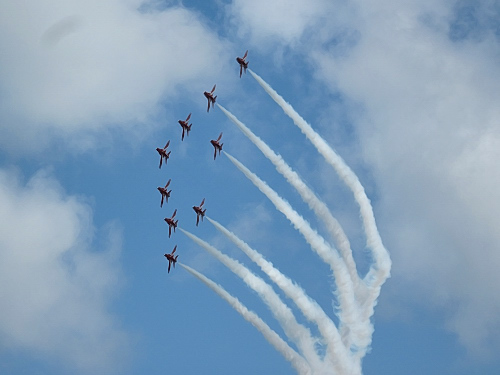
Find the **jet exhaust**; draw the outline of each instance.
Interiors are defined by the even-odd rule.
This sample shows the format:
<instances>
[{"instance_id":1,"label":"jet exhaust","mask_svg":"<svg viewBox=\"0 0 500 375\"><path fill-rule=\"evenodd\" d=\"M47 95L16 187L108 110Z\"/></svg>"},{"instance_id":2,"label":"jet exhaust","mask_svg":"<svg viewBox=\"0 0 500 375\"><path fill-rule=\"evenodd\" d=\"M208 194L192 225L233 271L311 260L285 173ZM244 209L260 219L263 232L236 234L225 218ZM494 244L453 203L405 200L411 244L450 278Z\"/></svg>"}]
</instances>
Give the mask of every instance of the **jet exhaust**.
<instances>
[{"instance_id":1,"label":"jet exhaust","mask_svg":"<svg viewBox=\"0 0 500 375\"><path fill-rule=\"evenodd\" d=\"M267 305L274 316L280 324L288 338L297 345L302 355L309 364L317 368L321 365L321 361L315 349L315 342L317 342L317 338L313 337L309 329L298 323L290 308L285 304L271 286L262 279L253 273L246 267L236 260L224 254L217 249L193 234L181 228L179 228L184 234L226 266L230 270L244 281L246 285L256 292L259 296Z\"/></svg>"},{"instance_id":2,"label":"jet exhaust","mask_svg":"<svg viewBox=\"0 0 500 375\"><path fill-rule=\"evenodd\" d=\"M348 367L352 366L348 352L343 343L337 328L334 323L328 316L317 302L310 297L301 287L296 284L288 277L282 273L268 261L256 250L252 248L245 242L219 223L207 216L207 220L247 255L252 261L258 265L261 269L296 305L307 319L317 325L320 333L323 337L327 347L327 355L330 356L324 360L337 359L336 361L331 361L334 368L339 374L352 373L352 369L348 372Z\"/></svg>"},{"instance_id":3,"label":"jet exhaust","mask_svg":"<svg viewBox=\"0 0 500 375\"><path fill-rule=\"evenodd\" d=\"M347 269L336 251L334 251L321 235L317 233L301 215L291 207L289 203L282 198L268 185L235 158L226 152L223 152L237 168L272 202L279 211L283 213L292 224L302 235L311 248L325 263L329 265L335 279L335 283L337 287L335 293L339 306L338 316L349 335L345 336L347 346L365 347L369 345L369 340L367 343L367 336L371 337L372 328L369 320L362 321L359 316L359 309L357 305L354 293L354 286L348 274Z\"/></svg>"},{"instance_id":4,"label":"jet exhaust","mask_svg":"<svg viewBox=\"0 0 500 375\"><path fill-rule=\"evenodd\" d=\"M373 315L375 303L380 293L381 287L390 275L391 263L390 255L384 246L378 231L371 203L365 192L364 188L355 173L349 168L345 162L311 126L294 110L292 106L288 103L259 76L250 69L247 69L253 77L268 94L283 110L285 114L291 118L294 123L314 146L324 158L326 162L332 166L339 176L350 189L359 207L365 233L367 240L367 246L372 252L375 261L364 278L365 283L368 287L368 291L363 304L365 308L363 312L364 319L369 318Z\"/></svg>"},{"instance_id":5,"label":"jet exhaust","mask_svg":"<svg viewBox=\"0 0 500 375\"><path fill-rule=\"evenodd\" d=\"M249 310L220 286L197 271L185 265L181 266L213 290L262 333L265 338L287 359L299 374L324 374L361 375L361 361L369 349L373 332L371 318L382 285L390 275L391 262L389 254L383 244L377 228L372 206L359 179L344 161L310 125L275 91L258 75L248 68L250 73L301 131L350 189L359 208L368 247L373 254L373 262L364 278L358 275L349 241L343 229L326 206L289 165L264 142L224 107L216 103L226 116L245 134L274 165L276 169L300 195L302 199L326 227L337 246L338 250L314 230L306 220L285 200L265 182L227 152L222 151L229 159L285 216L302 235L311 248L331 269L335 279L339 324L338 328L322 308L288 277L283 274L259 253L216 221L206 217L210 222L246 254L295 304L306 318L317 326L321 339L314 337L306 326L299 324L289 307L285 304L271 286L240 263L184 229L178 228L188 237L220 261L254 290L267 305L283 329L287 338L297 346L298 352L293 349L257 315ZM326 344L326 353L320 356L314 347L318 340Z\"/></svg>"},{"instance_id":6,"label":"jet exhaust","mask_svg":"<svg viewBox=\"0 0 500 375\"><path fill-rule=\"evenodd\" d=\"M253 325L277 351L281 353L286 360L289 361L299 374L304 375L309 375L313 373L306 361L292 348L273 330L255 313L249 310L235 297L231 295L223 288L199 272L186 265L179 263L180 266L197 278L210 288L233 307L242 317Z\"/></svg>"},{"instance_id":7,"label":"jet exhaust","mask_svg":"<svg viewBox=\"0 0 500 375\"><path fill-rule=\"evenodd\" d=\"M294 110L292 106L288 103L259 76L250 69L247 69L255 79L274 101L282 108L286 115L290 117L295 124L316 148L320 154L324 157L325 161L331 165L340 177L353 193L355 199L359 206L364 228L367 238L367 245L373 251L377 265L373 267L365 278L370 281L371 287L381 286L390 275L391 262L389 254L383 244L377 228L371 204L369 199L366 195L364 188L356 175L347 165L344 161L312 127Z\"/></svg>"},{"instance_id":8,"label":"jet exhaust","mask_svg":"<svg viewBox=\"0 0 500 375\"><path fill-rule=\"evenodd\" d=\"M348 268L349 274L357 289L360 279L357 273L349 241L343 229L340 224L333 216L328 208L316 195L290 166L286 162L281 156L277 154L261 139L256 135L230 112L219 104L217 104L226 116L256 145L266 158L272 162L276 169L296 190L300 195L303 201L307 204L321 222L323 222L332 237L336 242L342 256L343 260Z\"/></svg>"}]
</instances>

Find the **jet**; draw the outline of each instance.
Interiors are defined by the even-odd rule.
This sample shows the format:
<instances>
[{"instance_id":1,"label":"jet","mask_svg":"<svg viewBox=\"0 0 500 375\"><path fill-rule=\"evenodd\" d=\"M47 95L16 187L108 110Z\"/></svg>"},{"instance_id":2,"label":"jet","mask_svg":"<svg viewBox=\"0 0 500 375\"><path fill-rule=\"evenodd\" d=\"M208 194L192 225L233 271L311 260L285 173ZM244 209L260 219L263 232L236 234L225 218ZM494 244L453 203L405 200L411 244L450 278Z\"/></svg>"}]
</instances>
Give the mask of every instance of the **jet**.
<instances>
[{"instance_id":1,"label":"jet","mask_svg":"<svg viewBox=\"0 0 500 375\"><path fill-rule=\"evenodd\" d=\"M205 91L204 94L208 101L207 113L208 111L209 113L210 105L211 103L213 109L217 96L213 96L213 92L215 91L216 85L214 85L211 91L212 92L209 92Z\"/></svg>"},{"instance_id":2,"label":"jet","mask_svg":"<svg viewBox=\"0 0 500 375\"><path fill-rule=\"evenodd\" d=\"M165 159L165 162L166 164L171 152L170 150L167 154L166 150L168 147L170 143L170 139L163 148L156 148L156 151L159 153L160 157L160 161L159 168L163 167L162 166L163 159Z\"/></svg>"},{"instance_id":3,"label":"jet","mask_svg":"<svg viewBox=\"0 0 500 375\"><path fill-rule=\"evenodd\" d=\"M222 136L222 131L217 139L218 140L212 140L210 141L211 143L214 147L214 160L215 160L217 155L217 151L219 151L219 156L222 149L223 143L219 143L220 140Z\"/></svg>"},{"instance_id":4,"label":"jet","mask_svg":"<svg viewBox=\"0 0 500 375\"><path fill-rule=\"evenodd\" d=\"M174 210L172 217L168 218L164 218L164 220L169 226L169 237L170 239L172 228L173 228L175 233L175 230L177 226L178 220L174 220L175 214L176 216L177 209Z\"/></svg>"},{"instance_id":5,"label":"jet","mask_svg":"<svg viewBox=\"0 0 500 375\"><path fill-rule=\"evenodd\" d=\"M177 245L176 245L173 250L170 254L164 254L164 258L165 256L169 262L168 268L168 272L169 274L170 270L172 263L175 269L175 264L177 261L178 255L174 256L175 250L176 252Z\"/></svg>"},{"instance_id":6,"label":"jet","mask_svg":"<svg viewBox=\"0 0 500 375\"><path fill-rule=\"evenodd\" d=\"M196 226L198 226L200 217L201 215L202 222L206 211L206 209L204 210L202 210L202 207L205 201L205 199L204 197L200 205L201 206L193 206L193 210L196 212L197 216Z\"/></svg>"},{"instance_id":7,"label":"jet","mask_svg":"<svg viewBox=\"0 0 500 375\"><path fill-rule=\"evenodd\" d=\"M161 194L161 208L164 202L164 200L165 198L168 204L168 199L172 190L167 190L167 188L169 185L171 181L171 179L170 178L164 187L158 187L157 189Z\"/></svg>"},{"instance_id":8,"label":"jet","mask_svg":"<svg viewBox=\"0 0 500 375\"><path fill-rule=\"evenodd\" d=\"M238 57L236 59L240 66L240 78L241 78L243 70L244 70L245 74L248 67L248 61L245 61L246 58L248 53L248 50L247 50L242 58Z\"/></svg>"},{"instance_id":9,"label":"jet","mask_svg":"<svg viewBox=\"0 0 500 375\"><path fill-rule=\"evenodd\" d=\"M178 120L178 121L182 128L182 136L181 140L185 139L184 138L185 132L187 136L188 135L191 128L192 124L188 124L189 120L191 116L191 112L186 119L187 120L181 121L183 120Z\"/></svg>"}]
</instances>

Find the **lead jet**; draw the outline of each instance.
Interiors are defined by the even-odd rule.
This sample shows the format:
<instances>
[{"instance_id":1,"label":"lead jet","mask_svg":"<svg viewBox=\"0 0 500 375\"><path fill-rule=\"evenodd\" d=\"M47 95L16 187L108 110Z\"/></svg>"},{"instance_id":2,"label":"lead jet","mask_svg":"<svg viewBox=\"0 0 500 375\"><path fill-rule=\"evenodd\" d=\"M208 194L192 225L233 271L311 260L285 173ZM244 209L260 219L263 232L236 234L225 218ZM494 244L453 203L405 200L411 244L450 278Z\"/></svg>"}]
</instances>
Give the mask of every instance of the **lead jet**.
<instances>
[{"instance_id":1,"label":"lead jet","mask_svg":"<svg viewBox=\"0 0 500 375\"><path fill-rule=\"evenodd\" d=\"M219 143L220 140L222 136L222 131L217 139L218 140L212 140L210 141L211 143L214 147L214 160L215 160L217 155L217 151L219 151L219 156L222 149L223 143Z\"/></svg>"},{"instance_id":2,"label":"lead jet","mask_svg":"<svg viewBox=\"0 0 500 375\"><path fill-rule=\"evenodd\" d=\"M217 96L213 96L214 91L215 91L216 86L215 83L212 89L211 92L209 92L205 91L204 94L208 101L207 113L208 111L209 113L210 105L211 103L213 109Z\"/></svg>"},{"instance_id":3,"label":"lead jet","mask_svg":"<svg viewBox=\"0 0 500 375\"><path fill-rule=\"evenodd\" d=\"M193 206L193 210L196 212L197 216L196 226L198 226L200 217L201 217L202 221L206 211L206 208L204 211L202 208L203 204L204 206L205 199L204 197L200 205L201 206Z\"/></svg>"},{"instance_id":4,"label":"lead jet","mask_svg":"<svg viewBox=\"0 0 500 375\"><path fill-rule=\"evenodd\" d=\"M168 269L168 274L170 271L172 263L175 269L175 264L177 261L178 255L174 256L175 250L176 252L177 245L176 245L173 250L170 254L164 254L164 258L165 256L169 262Z\"/></svg>"},{"instance_id":5,"label":"lead jet","mask_svg":"<svg viewBox=\"0 0 500 375\"><path fill-rule=\"evenodd\" d=\"M157 189L161 194L161 208L164 202L164 200L165 198L167 203L168 203L168 199L172 190L167 190L167 188L169 185L171 181L171 179L170 178L164 187L158 187Z\"/></svg>"},{"instance_id":6,"label":"lead jet","mask_svg":"<svg viewBox=\"0 0 500 375\"><path fill-rule=\"evenodd\" d=\"M170 155L171 151L170 151L167 153L166 151L170 143L170 139L163 148L156 148L156 150L159 154L160 155L160 159L159 168L163 167L162 166L163 159L165 159L165 163L167 163L167 161Z\"/></svg>"},{"instance_id":7,"label":"lead jet","mask_svg":"<svg viewBox=\"0 0 500 375\"><path fill-rule=\"evenodd\" d=\"M172 230L173 227L174 231L174 233L177 226L178 220L174 220L175 214L176 216L177 209L174 210L172 217L168 218L164 218L164 220L169 226L169 238L170 238Z\"/></svg>"},{"instance_id":8,"label":"lead jet","mask_svg":"<svg viewBox=\"0 0 500 375\"><path fill-rule=\"evenodd\" d=\"M184 138L185 132L187 136L188 135L191 128L192 124L188 124L189 120L191 116L191 112L186 119L187 120L178 120L178 121L182 128L182 136L181 140L185 139Z\"/></svg>"},{"instance_id":9,"label":"lead jet","mask_svg":"<svg viewBox=\"0 0 500 375\"><path fill-rule=\"evenodd\" d=\"M248 67L248 61L245 61L246 58L248 53L248 50L247 50L242 58L238 57L236 59L240 66L240 78L241 78L243 70L244 70L245 74Z\"/></svg>"}]
</instances>

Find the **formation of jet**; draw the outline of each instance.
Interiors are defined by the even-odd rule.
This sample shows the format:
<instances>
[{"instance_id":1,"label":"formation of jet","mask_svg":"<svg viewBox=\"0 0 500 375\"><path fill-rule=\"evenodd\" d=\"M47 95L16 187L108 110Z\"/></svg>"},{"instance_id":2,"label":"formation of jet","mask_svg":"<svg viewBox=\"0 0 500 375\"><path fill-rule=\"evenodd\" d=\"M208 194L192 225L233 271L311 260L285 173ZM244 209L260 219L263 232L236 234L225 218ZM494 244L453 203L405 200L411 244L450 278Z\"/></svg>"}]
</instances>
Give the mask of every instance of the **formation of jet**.
<instances>
[{"instance_id":1,"label":"formation of jet","mask_svg":"<svg viewBox=\"0 0 500 375\"><path fill-rule=\"evenodd\" d=\"M186 135L189 135L189 132L191 129L192 124L190 124L188 123L191 116L191 112L186 119L187 120L178 120L178 121L182 128L182 136L181 140L183 140L186 132Z\"/></svg>"},{"instance_id":2,"label":"formation of jet","mask_svg":"<svg viewBox=\"0 0 500 375\"><path fill-rule=\"evenodd\" d=\"M169 262L168 267L168 274L170 271L172 263L175 269L175 264L177 261L178 255L173 256L177 248L177 245L176 245L173 250L170 254L164 254L164 258L165 256Z\"/></svg>"},{"instance_id":3,"label":"formation of jet","mask_svg":"<svg viewBox=\"0 0 500 375\"><path fill-rule=\"evenodd\" d=\"M188 136L192 126L189 122L191 116L190 112L185 120L177 120L182 129L181 141L183 141L185 136ZM163 161L167 162L170 156L171 151L166 152L170 144L170 139L163 148L156 148L156 150L160 156L159 168L161 169ZM161 202L160 207L163 206L164 201L168 202L172 190L168 190L171 180L170 178L164 187L158 187L157 189L161 195ZM207 210L202 208L205 202L205 198L204 197L199 206L192 206L197 216L196 219L196 226L198 226L201 218L202 222ZM211 106L214 107L217 97L214 93L216 88L215 84L210 92L206 91L203 93L208 102L207 108L207 112L209 112ZM214 148L214 161L218 155L222 152L223 143L220 142L223 134L222 131L216 140L211 140L210 142ZM175 218L177 212L176 208L170 218L164 218L164 221L169 225L169 238L171 237L172 231L175 232L178 222ZM243 72L246 72L249 63L246 59L248 54L248 49L242 57L236 57L236 60L240 67L239 75L242 76ZM174 267L177 261L178 255L174 255L177 249L177 245L176 244L171 253L164 254L164 256L168 261L168 273L170 272L172 264Z\"/></svg>"},{"instance_id":4,"label":"formation of jet","mask_svg":"<svg viewBox=\"0 0 500 375\"><path fill-rule=\"evenodd\" d=\"M219 151L219 156L222 149L223 143L219 143L220 140L222 136L222 131L217 139L218 140L212 140L210 141L211 143L214 147L214 160L215 160L217 155L217 151Z\"/></svg>"},{"instance_id":5,"label":"formation of jet","mask_svg":"<svg viewBox=\"0 0 500 375\"><path fill-rule=\"evenodd\" d=\"M206 211L206 209L203 210L202 207L204 205L205 199L204 197L200 205L201 206L193 206L193 210L195 211L197 215L196 226L198 226L200 218L201 216L202 222Z\"/></svg>"},{"instance_id":6,"label":"formation of jet","mask_svg":"<svg viewBox=\"0 0 500 375\"><path fill-rule=\"evenodd\" d=\"M163 206L164 200L165 198L168 203L168 199L172 190L167 190L167 188L169 185L171 181L171 179L170 178L164 187L158 187L157 189L161 194L161 207Z\"/></svg>"},{"instance_id":7,"label":"formation of jet","mask_svg":"<svg viewBox=\"0 0 500 375\"><path fill-rule=\"evenodd\" d=\"M210 105L211 103L213 109L217 96L213 96L214 91L215 91L216 86L215 83L211 91L209 92L205 91L204 94L208 101L207 113L208 111L209 113Z\"/></svg>"},{"instance_id":8,"label":"formation of jet","mask_svg":"<svg viewBox=\"0 0 500 375\"><path fill-rule=\"evenodd\" d=\"M172 217L168 218L164 218L164 220L169 226L169 238L170 238L172 231L172 227L174 231L174 233L177 226L178 220L174 220L175 214L176 216L177 209L174 210Z\"/></svg>"},{"instance_id":9,"label":"formation of jet","mask_svg":"<svg viewBox=\"0 0 500 375\"><path fill-rule=\"evenodd\" d=\"M160 157L159 169L160 167L161 169L163 160L165 160L165 163L167 163L167 161L170 156L171 151L170 151L167 153L166 151L170 143L170 139L163 148L156 148L156 151L159 153Z\"/></svg>"},{"instance_id":10,"label":"formation of jet","mask_svg":"<svg viewBox=\"0 0 500 375\"><path fill-rule=\"evenodd\" d=\"M242 58L238 57L236 59L240 66L240 78L241 78L243 70L244 70L245 74L248 67L248 61L245 61L246 58L248 53L248 50L247 50Z\"/></svg>"}]
</instances>

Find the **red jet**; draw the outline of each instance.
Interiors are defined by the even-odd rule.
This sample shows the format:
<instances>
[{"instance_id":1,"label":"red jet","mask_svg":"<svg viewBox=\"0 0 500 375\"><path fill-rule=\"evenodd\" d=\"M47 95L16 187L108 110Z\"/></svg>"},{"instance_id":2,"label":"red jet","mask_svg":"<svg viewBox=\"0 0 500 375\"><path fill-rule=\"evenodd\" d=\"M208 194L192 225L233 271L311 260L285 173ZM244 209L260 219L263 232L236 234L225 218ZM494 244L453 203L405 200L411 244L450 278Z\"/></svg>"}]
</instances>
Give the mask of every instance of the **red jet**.
<instances>
[{"instance_id":1,"label":"red jet","mask_svg":"<svg viewBox=\"0 0 500 375\"><path fill-rule=\"evenodd\" d=\"M177 226L178 220L174 220L175 214L176 216L177 209L175 209L171 218L164 218L164 220L169 226L169 237L170 239L172 228L173 228L175 233L175 230Z\"/></svg>"},{"instance_id":2,"label":"red jet","mask_svg":"<svg viewBox=\"0 0 500 375\"><path fill-rule=\"evenodd\" d=\"M217 155L217 151L219 151L219 156L222 149L223 143L219 143L220 140L222 136L222 132L221 132L217 140L212 140L210 141L211 143L214 147L214 160L215 160Z\"/></svg>"},{"instance_id":3,"label":"red jet","mask_svg":"<svg viewBox=\"0 0 500 375\"><path fill-rule=\"evenodd\" d=\"M159 168L161 168L163 160L164 159L165 159L165 163L167 163L167 161L170 155L171 151L170 150L167 154L166 150L168 147L170 143L170 139L163 148L156 148L156 151L159 153L160 157L160 161Z\"/></svg>"},{"instance_id":4,"label":"red jet","mask_svg":"<svg viewBox=\"0 0 500 375\"><path fill-rule=\"evenodd\" d=\"M207 112L209 112L210 106L211 103L213 109L217 96L213 96L213 92L215 91L216 85L214 85L211 91L212 92L209 92L205 91L204 94L207 99L208 99L208 103Z\"/></svg>"},{"instance_id":5,"label":"red jet","mask_svg":"<svg viewBox=\"0 0 500 375\"><path fill-rule=\"evenodd\" d=\"M238 57L236 59L240 66L240 78L241 78L243 70L244 70L245 74L248 67L248 61L245 61L246 58L248 53L248 50L247 50L242 58Z\"/></svg>"},{"instance_id":6,"label":"red jet","mask_svg":"<svg viewBox=\"0 0 500 375\"><path fill-rule=\"evenodd\" d=\"M177 246L178 245L176 245L173 250L170 254L164 254L164 258L165 256L169 262L168 268L168 272L169 274L170 270L172 263L175 269L175 264L177 261L178 255L174 256L173 254L175 253Z\"/></svg>"},{"instance_id":7,"label":"red jet","mask_svg":"<svg viewBox=\"0 0 500 375\"><path fill-rule=\"evenodd\" d=\"M182 136L181 140L185 139L184 138L185 132L187 136L188 135L191 128L192 124L188 124L189 120L191 116L191 112L186 119L187 120L181 121L183 120L178 120L178 121L182 128Z\"/></svg>"},{"instance_id":8,"label":"red jet","mask_svg":"<svg viewBox=\"0 0 500 375\"><path fill-rule=\"evenodd\" d=\"M171 179L170 178L164 187L159 187L157 188L158 190L161 194L161 208L164 202L164 200L165 198L168 204L168 199L172 190L167 190L167 188L169 185L171 181Z\"/></svg>"},{"instance_id":9,"label":"red jet","mask_svg":"<svg viewBox=\"0 0 500 375\"><path fill-rule=\"evenodd\" d=\"M200 206L193 206L193 210L196 212L197 216L196 226L198 226L200 217L201 215L202 222L206 211L206 209L204 210L202 210L202 207L205 201L205 198L204 198L201 203Z\"/></svg>"}]
</instances>

